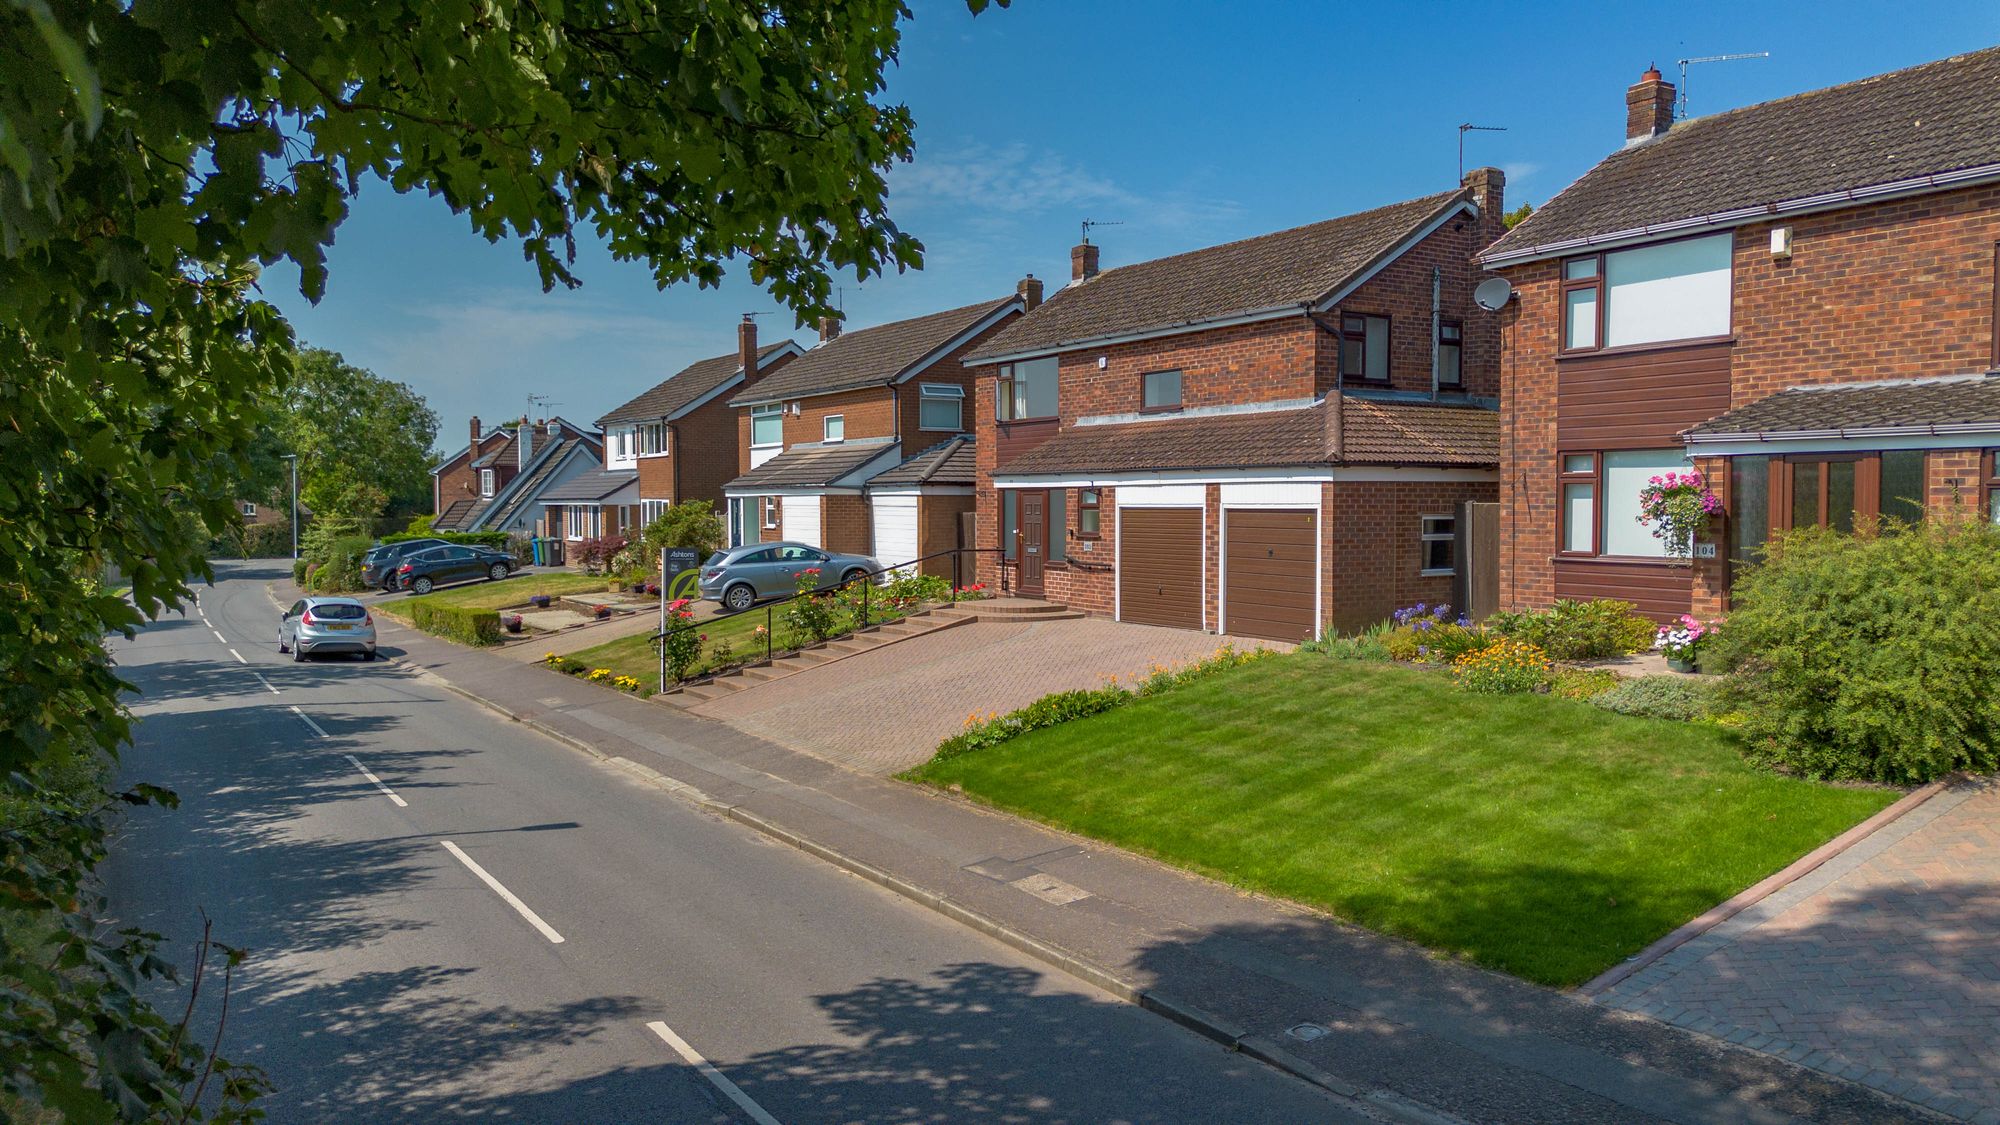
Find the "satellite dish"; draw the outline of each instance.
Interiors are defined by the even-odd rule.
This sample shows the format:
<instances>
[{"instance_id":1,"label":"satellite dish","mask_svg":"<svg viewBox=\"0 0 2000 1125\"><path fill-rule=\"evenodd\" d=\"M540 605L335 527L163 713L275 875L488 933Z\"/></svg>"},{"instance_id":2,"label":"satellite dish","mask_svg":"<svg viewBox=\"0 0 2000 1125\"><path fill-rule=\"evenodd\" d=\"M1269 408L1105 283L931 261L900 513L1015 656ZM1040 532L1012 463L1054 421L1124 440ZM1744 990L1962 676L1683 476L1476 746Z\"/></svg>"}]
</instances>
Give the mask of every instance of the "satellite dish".
<instances>
[{"instance_id":1,"label":"satellite dish","mask_svg":"<svg viewBox=\"0 0 2000 1125\"><path fill-rule=\"evenodd\" d=\"M1488 311L1499 311L1511 298L1513 294L1512 284L1502 277L1492 277L1480 283L1474 290L1473 301L1481 308Z\"/></svg>"}]
</instances>

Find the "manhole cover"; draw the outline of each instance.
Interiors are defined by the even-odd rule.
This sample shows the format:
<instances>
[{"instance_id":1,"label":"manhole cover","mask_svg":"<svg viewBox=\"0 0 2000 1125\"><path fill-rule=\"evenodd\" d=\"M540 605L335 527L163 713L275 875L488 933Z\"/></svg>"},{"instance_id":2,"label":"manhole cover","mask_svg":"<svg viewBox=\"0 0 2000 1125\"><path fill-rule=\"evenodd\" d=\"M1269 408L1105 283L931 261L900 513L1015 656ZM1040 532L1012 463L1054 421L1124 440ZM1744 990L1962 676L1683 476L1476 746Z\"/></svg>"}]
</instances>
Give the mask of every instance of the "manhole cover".
<instances>
[{"instance_id":1,"label":"manhole cover","mask_svg":"<svg viewBox=\"0 0 2000 1125\"><path fill-rule=\"evenodd\" d=\"M1308 1042L1316 1040L1328 1034L1328 1029L1319 1025L1311 1023L1302 1023L1288 1029L1287 1034L1291 1037L1298 1040Z\"/></svg>"}]
</instances>

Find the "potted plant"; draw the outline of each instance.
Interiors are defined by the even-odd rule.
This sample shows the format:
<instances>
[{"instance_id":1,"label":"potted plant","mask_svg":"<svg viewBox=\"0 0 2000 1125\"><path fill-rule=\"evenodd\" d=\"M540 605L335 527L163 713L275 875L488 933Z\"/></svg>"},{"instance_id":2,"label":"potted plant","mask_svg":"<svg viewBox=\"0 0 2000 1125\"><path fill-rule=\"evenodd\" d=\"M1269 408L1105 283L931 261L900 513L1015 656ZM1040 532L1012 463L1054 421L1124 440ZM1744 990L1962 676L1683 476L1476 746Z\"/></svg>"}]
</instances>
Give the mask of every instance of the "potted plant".
<instances>
[{"instance_id":1,"label":"potted plant","mask_svg":"<svg viewBox=\"0 0 2000 1125\"><path fill-rule=\"evenodd\" d=\"M549 607L552 600L550 595L543 593L538 593L529 598L530 604L536 608L541 609L545 609Z\"/></svg>"},{"instance_id":2,"label":"potted plant","mask_svg":"<svg viewBox=\"0 0 2000 1125\"><path fill-rule=\"evenodd\" d=\"M1668 556L1677 559L1691 558L1696 537L1722 509L1722 502L1707 486L1700 471L1670 472L1652 477L1640 491L1640 510L1636 520L1652 526L1652 534L1664 542Z\"/></svg>"},{"instance_id":3,"label":"potted plant","mask_svg":"<svg viewBox=\"0 0 2000 1125\"><path fill-rule=\"evenodd\" d=\"M1658 628L1653 648L1665 655L1669 669L1676 672L1691 673L1697 671L1699 650L1706 639L1714 635L1716 631L1715 624L1705 624L1691 615L1682 615L1676 622Z\"/></svg>"},{"instance_id":4,"label":"potted plant","mask_svg":"<svg viewBox=\"0 0 2000 1125\"><path fill-rule=\"evenodd\" d=\"M514 634L522 633L524 626L524 618L518 614L511 614L503 617L503 625L507 632Z\"/></svg>"},{"instance_id":5,"label":"potted plant","mask_svg":"<svg viewBox=\"0 0 2000 1125\"><path fill-rule=\"evenodd\" d=\"M599 604L594 607L594 614L596 618L601 620L610 617L612 613L611 606Z\"/></svg>"}]
</instances>

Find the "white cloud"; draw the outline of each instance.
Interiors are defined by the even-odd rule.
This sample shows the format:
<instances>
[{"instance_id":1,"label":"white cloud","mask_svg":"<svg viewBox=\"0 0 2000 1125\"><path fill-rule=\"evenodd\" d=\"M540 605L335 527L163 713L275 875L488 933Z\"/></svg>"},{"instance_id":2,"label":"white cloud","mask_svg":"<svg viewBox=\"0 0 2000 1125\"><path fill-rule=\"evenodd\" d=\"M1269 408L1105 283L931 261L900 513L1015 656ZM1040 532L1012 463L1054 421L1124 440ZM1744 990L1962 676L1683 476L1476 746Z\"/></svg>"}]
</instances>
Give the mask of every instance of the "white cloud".
<instances>
[{"instance_id":1,"label":"white cloud","mask_svg":"<svg viewBox=\"0 0 2000 1125\"><path fill-rule=\"evenodd\" d=\"M1502 165L1501 169L1506 176L1510 185L1517 184L1530 178L1541 170L1542 165L1534 162L1510 162Z\"/></svg>"},{"instance_id":2,"label":"white cloud","mask_svg":"<svg viewBox=\"0 0 2000 1125\"><path fill-rule=\"evenodd\" d=\"M1243 208L1232 200L1207 198L1181 188L1152 192L1134 190L1083 167L1057 153L1017 143L1002 146L970 145L919 156L914 163L896 168L890 181L892 206L971 208L970 216L1033 216L1055 211L1075 211L1077 219L1100 217L1165 230L1193 230L1228 222L1241 214Z\"/></svg>"}]
</instances>

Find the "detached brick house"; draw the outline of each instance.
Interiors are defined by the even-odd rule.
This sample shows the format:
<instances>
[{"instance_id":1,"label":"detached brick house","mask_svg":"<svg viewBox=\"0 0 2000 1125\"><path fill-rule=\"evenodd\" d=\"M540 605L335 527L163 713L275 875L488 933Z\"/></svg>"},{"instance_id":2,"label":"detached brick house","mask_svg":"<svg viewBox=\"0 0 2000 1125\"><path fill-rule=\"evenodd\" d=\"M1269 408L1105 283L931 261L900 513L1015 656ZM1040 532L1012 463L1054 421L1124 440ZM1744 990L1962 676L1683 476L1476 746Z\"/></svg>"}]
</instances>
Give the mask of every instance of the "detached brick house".
<instances>
[{"instance_id":1,"label":"detached brick house","mask_svg":"<svg viewBox=\"0 0 2000 1125\"><path fill-rule=\"evenodd\" d=\"M543 534L541 497L547 489L564 483L597 463L602 455L602 437L597 432L556 417L531 423L524 419L507 422L488 431L482 429L479 417L470 419L468 445L434 467L434 529L441 531L496 530L534 535Z\"/></svg>"},{"instance_id":2,"label":"detached brick house","mask_svg":"<svg viewBox=\"0 0 2000 1125\"><path fill-rule=\"evenodd\" d=\"M1360 626L1385 618L1399 605L1452 597L1457 506L1496 496L1498 320L1472 304L1476 254L1500 234L1504 176L1480 168L1456 190L1229 244L1100 272L1096 245L1073 248L1071 283L979 349L968 362L977 367L979 541L982 572L992 582L1004 556L1018 591L1123 620L1298 642L1331 625Z\"/></svg>"},{"instance_id":3,"label":"detached brick house","mask_svg":"<svg viewBox=\"0 0 2000 1125\"><path fill-rule=\"evenodd\" d=\"M1481 261L1510 280L1518 299L1504 308L1501 602L1525 608L1560 598L1622 598L1654 616L1725 611L1732 570L1755 560L1773 533L1808 524L1846 529L1875 516L1917 517L1928 506L1993 506L2000 417L2000 49L1992 49L1690 121L1673 120L1674 87L1650 69L1626 92L1627 143L1487 250ZM1652 474L1694 465L1724 501L1725 512L1685 560L1664 558L1661 543L1636 518L1637 493Z\"/></svg>"},{"instance_id":4,"label":"detached brick house","mask_svg":"<svg viewBox=\"0 0 2000 1125\"><path fill-rule=\"evenodd\" d=\"M889 566L959 547L955 528L974 503L971 467L963 452L974 425L966 413L974 378L961 359L1039 300L1041 282L1028 278L1015 295L843 334L837 319L823 322L819 344L730 400L739 411L740 475L725 485L730 543L788 540L835 551L868 554ZM949 558L926 565L932 573L950 574Z\"/></svg>"},{"instance_id":5,"label":"detached brick house","mask_svg":"<svg viewBox=\"0 0 2000 1125\"><path fill-rule=\"evenodd\" d=\"M738 327L738 350L695 362L597 420L605 436L604 470L611 473L633 471L637 488L638 524L642 527L659 516L668 505L684 500L705 500L723 508L722 486L740 473L739 426L728 396L742 392L804 352L790 338L759 348L754 320L746 316Z\"/></svg>"}]
</instances>

